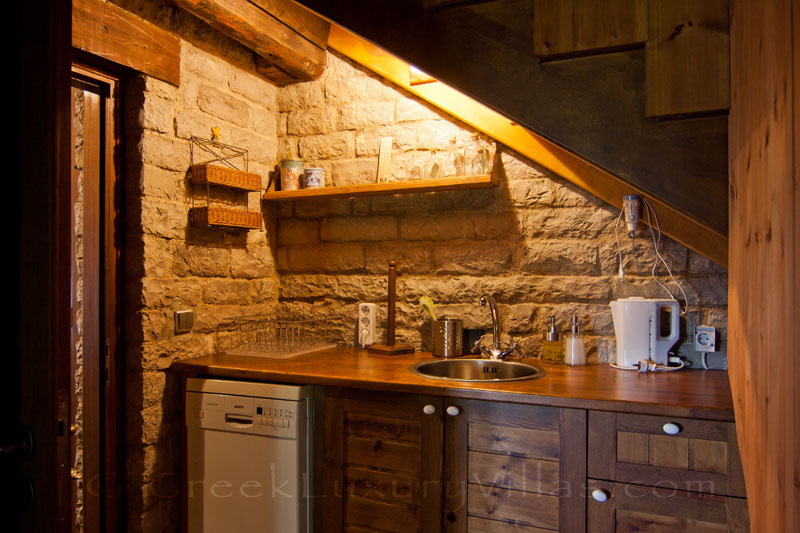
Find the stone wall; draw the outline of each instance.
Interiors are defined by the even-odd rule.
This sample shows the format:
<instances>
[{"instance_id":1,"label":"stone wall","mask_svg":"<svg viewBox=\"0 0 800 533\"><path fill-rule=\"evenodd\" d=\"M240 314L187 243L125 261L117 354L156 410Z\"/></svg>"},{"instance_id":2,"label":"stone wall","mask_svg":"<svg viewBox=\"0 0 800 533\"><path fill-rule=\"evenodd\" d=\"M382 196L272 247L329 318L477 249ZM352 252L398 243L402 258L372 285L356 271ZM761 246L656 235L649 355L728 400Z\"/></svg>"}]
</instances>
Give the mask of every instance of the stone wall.
<instances>
[{"instance_id":1,"label":"stone wall","mask_svg":"<svg viewBox=\"0 0 800 533\"><path fill-rule=\"evenodd\" d=\"M83 431L83 294L83 212L84 208L83 195L84 145L83 133L85 101L83 90L72 88L73 171L74 189L78 192L73 207L73 229L75 245L73 252L74 269L72 310L74 319L72 331L72 351L71 370L73 378L72 404L71 409L75 416L70 423L75 427L71 444L73 461L71 470L74 487L74 516L75 523L73 531L80 532L84 531L83 495L83 452L84 448Z\"/></svg>"},{"instance_id":2,"label":"stone wall","mask_svg":"<svg viewBox=\"0 0 800 533\"><path fill-rule=\"evenodd\" d=\"M279 216L277 241L281 300L353 317L359 301L385 303L387 261L394 259L399 264L397 334L405 343L429 347L431 324L417 304L421 295L428 294L439 305L440 313L465 318L465 327L488 328L489 312L476 304L483 293L496 295L504 330L514 335L528 357L540 354L542 333L553 314L563 332L573 314L584 325L590 361L606 361L615 344L609 301L633 295L664 298L667 294L649 277L654 255L651 236L641 231L633 252L629 238L621 237L628 264L624 283L618 276L618 258L614 227L620 211L507 149L501 157L507 178L498 189L419 194L404 196L297 202L277 205ZM298 156L327 169L333 184L374 181L380 137L392 136L394 157L405 164L413 154L421 161L437 150L446 152L452 138L460 145L470 142L473 131L343 58L330 53L328 69L320 80L284 88L278 92L280 156ZM721 328L723 351L726 337L727 271L671 240L665 238L663 255L689 297L688 328L704 322ZM680 353L698 363L689 341L681 345ZM716 367L725 366L724 352L708 359ZM382 304L379 324L385 322L385 308ZM658 279L667 280L663 266ZM347 331L351 344L356 333ZM675 285L669 287L682 300Z\"/></svg>"},{"instance_id":3,"label":"stone wall","mask_svg":"<svg viewBox=\"0 0 800 533\"><path fill-rule=\"evenodd\" d=\"M174 359L214 353L217 329L224 328L230 317L270 312L277 298L277 279L271 244L275 217L265 216L265 229L249 231L191 227L187 216L192 203L192 188L186 176L190 163L190 136L209 138L213 125L222 128L222 142L249 149L249 170L266 177L276 158L275 88L246 69L234 66L226 55L238 53L236 49L203 50L184 40L181 44L181 84L179 88L144 76L125 82L126 200L126 421L128 526L130 531L179 531L178 474L179 470L180 404L177 379L164 371ZM238 202L260 212L260 194L212 190L211 197L224 204ZM195 310L195 327L190 333L175 335L173 312L184 309ZM194 202L205 205L205 189L199 186Z\"/></svg>"}]
</instances>

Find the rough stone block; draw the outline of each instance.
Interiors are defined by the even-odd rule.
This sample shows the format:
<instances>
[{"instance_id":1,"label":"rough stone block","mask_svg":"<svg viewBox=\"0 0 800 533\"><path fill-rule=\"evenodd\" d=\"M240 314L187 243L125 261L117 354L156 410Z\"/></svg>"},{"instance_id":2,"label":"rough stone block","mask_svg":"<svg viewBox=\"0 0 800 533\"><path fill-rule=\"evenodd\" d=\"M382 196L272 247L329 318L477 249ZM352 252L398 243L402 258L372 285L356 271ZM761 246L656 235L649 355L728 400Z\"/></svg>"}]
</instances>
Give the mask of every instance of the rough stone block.
<instances>
[{"instance_id":1,"label":"rough stone block","mask_svg":"<svg viewBox=\"0 0 800 533\"><path fill-rule=\"evenodd\" d=\"M173 202L155 199L142 199L142 205L141 222L143 232L149 234L166 238L182 238L185 234L185 229L188 224L188 210L185 205Z\"/></svg>"},{"instance_id":2,"label":"rough stone block","mask_svg":"<svg viewBox=\"0 0 800 533\"><path fill-rule=\"evenodd\" d=\"M358 129L355 142L356 155L360 157L378 156L379 152L381 138L388 137L392 137L392 143L393 159L397 159L398 153L413 150L417 148L416 132L414 127L407 125L386 125L374 127ZM420 157L419 165L422 163L422 158Z\"/></svg>"},{"instance_id":3,"label":"rough stone block","mask_svg":"<svg viewBox=\"0 0 800 533\"><path fill-rule=\"evenodd\" d=\"M225 121L233 123L241 127L248 127L250 120L250 106L245 102L241 100L212 87L204 85L199 88L197 99L198 108L204 112Z\"/></svg>"},{"instance_id":4,"label":"rough stone block","mask_svg":"<svg viewBox=\"0 0 800 533\"><path fill-rule=\"evenodd\" d=\"M186 173L173 171L168 170L150 165L143 165L141 170L140 179L140 192L142 196L149 198L158 198L170 200L182 200L185 195L185 190L184 183L186 179Z\"/></svg>"},{"instance_id":5,"label":"rough stone block","mask_svg":"<svg viewBox=\"0 0 800 533\"><path fill-rule=\"evenodd\" d=\"M159 133L172 133L174 129L174 102L146 92L141 113L142 118L140 123L143 128L155 131Z\"/></svg>"},{"instance_id":6,"label":"rough stone block","mask_svg":"<svg viewBox=\"0 0 800 533\"><path fill-rule=\"evenodd\" d=\"M417 215L400 218L400 237L407 240L455 240L475 237L475 227L472 217L449 212L432 215Z\"/></svg>"},{"instance_id":7,"label":"rough stone block","mask_svg":"<svg viewBox=\"0 0 800 533\"><path fill-rule=\"evenodd\" d=\"M298 272L344 273L361 271L364 267L364 250L361 244L338 243L287 247L287 270Z\"/></svg>"},{"instance_id":8,"label":"rough stone block","mask_svg":"<svg viewBox=\"0 0 800 533\"><path fill-rule=\"evenodd\" d=\"M368 183L375 183L377 175L377 158L364 158L360 159L349 159L332 161L331 184L337 186L350 185Z\"/></svg>"},{"instance_id":9,"label":"rough stone block","mask_svg":"<svg viewBox=\"0 0 800 533\"><path fill-rule=\"evenodd\" d=\"M505 212L487 213L481 213L473 214L470 218L475 230L475 234L478 239L486 239L512 241L517 241L523 237L522 222L518 219L519 215L510 211Z\"/></svg>"},{"instance_id":10,"label":"rough stone block","mask_svg":"<svg viewBox=\"0 0 800 533\"><path fill-rule=\"evenodd\" d=\"M427 120L437 120L446 119L446 114L406 93L401 93L396 101L395 114L395 118L397 122L405 122Z\"/></svg>"},{"instance_id":11,"label":"rough stone block","mask_svg":"<svg viewBox=\"0 0 800 533\"><path fill-rule=\"evenodd\" d=\"M210 138L211 132L211 128L219 125L219 121L214 118L196 111L188 110L178 111L175 120L175 126L176 136L183 139L189 139L193 136L204 138ZM225 135L224 129L222 134Z\"/></svg>"},{"instance_id":12,"label":"rough stone block","mask_svg":"<svg viewBox=\"0 0 800 533\"><path fill-rule=\"evenodd\" d=\"M181 44L181 81L183 86L185 80L194 80L199 79L217 86L224 86L227 82L229 75L229 70L227 65L217 58L183 41Z\"/></svg>"},{"instance_id":13,"label":"rough stone block","mask_svg":"<svg viewBox=\"0 0 800 533\"><path fill-rule=\"evenodd\" d=\"M337 281L336 288L334 293L336 297L351 301L364 301L368 302L383 301L388 289L388 282L386 276L340 276Z\"/></svg>"},{"instance_id":14,"label":"rough stone block","mask_svg":"<svg viewBox=\"0 0 800 533\"><path fill-rule=\"evenodd\" d=\"M166 308L191 307L201 302L202 290L199 281L195 279L176 279L172 278L160 279L145 278L142 282L141 295L141 301L144 306L151 309Z\"/></svg>"},{"instance_id":15,"label":"rough stone block","mask_svg":"<svg viewBox=\"0 0 800 533\"><path fill-rule=\"evenodd\" d=\"M311 108L322 108L326 105L323 85L318 82L307 82L289 85L278 90L276 96L276 102L279 111L283 112Z\"/></svg>"},{"instance_id":16,"label":"rough stone block","mask_svg":"<svg viewBox=\"0 0 800 533\"><path fill-rule=\"evenodd\" d=\"M294 202L295 215L299 218L317 218L327 216L347 215L351 213L351 207L352 201L349 199L341 198L339 199L315 199L298 201Z\"/></svg>"},{"instance_id":17,"label":"rough stone block","mask_svg":"<svg viewBox=\"0 0 800 533\"><path fill-rule=\"evenodd\" d=\"M395 110L393 101L380 102L356 103L343 105L338 111L338 125L339 129L348 130L361 130L368 128L379 126L389 125L394 122L394 114Z\"/></svg>"},{"instance_id":18,"label":"rough stone block","mask_svg":"<svg viewBox=\"0 0 800 533\"><path fill-rule=\"evenodd\" d=\"M276 279L255 279L250 281L249 298L251 303L258 304L264 304L275 303L277 300L277 276Z\"/></svg>"},{"instance_id":19,"label":"rough stone block","mask_svg":"<svg viewBox=\"0 0 800 533\"><path fill-rule=\"evenodd\" d=\"M172 138L148 131L144 131L139 146L142 163L148 164L174 171L187 171L190 161L190 153L188 143L185 141Z\"/></svg>"},{"instance_id":20,"label":"rough stone block","mask_svg":"<svg viewBox=\"0 0 800 533\"><path fill-rule=\"evenodd\" d=\"M371 217L344 217L326 218L321 221L320 228L320 236L323 241L383 241L397 238L397 218L389 216L373 216Z\"/></svg>"},{"instance_id":21,"label":"rough stone block","mask_svg":"<svg viewBox=\"0 0 800 533\"><path fill-rule=\"evenodd\" d=\"M449 148L451 144L451 140L455 138L457 145L462 146L466 145L470 139L473 132L469 130L465 127L446 120L436 120L434 121L424 121L416 124L417 132L417 148L428 150L445 150Z\"/></svg>"},{"instance_id":22,"label":"rough stone block","mask_svg":"<svg viewBox=\"0 0 800 533\"><path fill-rule=\"evenodd\" d=\"M220 247L187 244L176 247L172 257L172 271L179 277L189 276L208 277L227 277L230 269L230 250Z\"/></svg>"},{"instance_id":23,"label":"rough stone block","mask_svg":"<svg viewBox=\"0 0 800 533\"><path fill-rule=\"evenodd\" d=\"M513 251L511 247L505 244L488 244L483 242L479 244L473 243L458 244L450 243L439 246L433 247L432 252L435 265L436 274L497 274L506 272L510 269Z\"/></svg>"},{"instance_id":24,"label":"rough stone block","mask_svg":"<svg viewBox=\"0 0 800 533\"><path fill-rule=\"evenodd\" d=\"M276 109L276 97L278 90L276 87L266 81L262 78L234 69L231 74L228 81L228 85L232 92L236 93L265 108L272 109Z\"/></svg>"},{"instance_id":25,"label":"rough stone block","mask_svg":"<svg viewBox=\"0 0 800 533\"><path fill-rule=\"evenodd\" d=\"M255 108L251 110L252 125L253 130L261 136L270 137L275 137L277 134L277 123L278 119L274 111Z\"/></svg>"},{"instance_id":26,"label":"rough stone block","mask_svg":"<svg viewBox=\"0 0 800 533\"><path fill-rule=\"evenodd\" d=\"M203 302L207 304L218 305L245 305L249 303L249 298L250 282L243 280L217 279L208 279L203 286Z\"/></svg>"},{"instance_id":27,"label":"rough stone block","mask_svg":"<svg viewBox=\"0 0 800 533\"><path fill-rule=\"evenodd\" d=\"M397 269L399 274L411 273L416 274L429 274L434 270L430 246L425 245L413 244L398 242L387 242L366 246L365 250L366 256L366 273L388 275L388 262L393 259L397 264Z\"/></svg>"},{"instance_id":28,"label":"rough stone block","mask_svg":"<svg viewBox=\"0 0 800 533\"><path fill-rule=\"evenodd\" d=\"M270 248L264 244L249 244L246 249L238 248L232 248L230 257L231 261L230 269L232 277L236 278L253 279L271 277L275 275L274 262Z\"/></svg>"},{"instance_id":29,"label":"rough stone block","mask_svg":"<svg viewBox=\"0 0 800 533\"><path fill-rule=\"evenodd\" d=\"M300 109L289 112L287 120L287 134L294 135L311 135L327 133L336 131L336 112L335 108L329 107L317 107L313 108Z\"/></svg>"},{"instance_id":30,"label":"rough stone block","mask_svg":"<svg viewBox=\"0 0 800 533\"><path fill-rule=\"evenodd\" d=\"M283 299L296 299L319 298L328 297L337 293L337 289L338 285L336 276L324 275L304 275L284 274L279 281L279 296Z\"/></svg>"},{"instance_id":31,"label":"rough stone block","mask_svg":"<svg viewBox=\"0 0 800 533\"><path fill-rule=\"evenodd\" d=\"M321 135L311 135L300 138L298 144L299 156L309 162L313 162L318 159L351 158L355 156L355 143L352 132L344 131Z\"/></svg>"},{"instance_id":32,"label":"rough stone block","mask_svg":"<svg viewBox=\"0 0 800 533\"><path fill-rule=\"evenodd\" d=\"M523 219L523 225L526 236L534 238L557 238L590 239L598 237L613 231L616 215L602 209L581 207L577 208L535 209L529 212Z\"/></svg>"},{"instance_id":33,"label":"rough stone block","mask_svg":"<svg viewBox=\"0 0 800 533\"><path fill-rule=\"evenodd\" d=\"M290 219L279 222L278 227L278 237L277 241L279 246L314 244L319 241L320 231L318 220L295 219Z\"/></svg>"},{"instance_id":34,"label":"rough stone block","mask_svg":"<svg viewBox=\"0 0 800 533\"><path fill-rule=\"evenodd\" d=\"M376 77L360 74L348 79L328 79L325 83L325 97L328 104L341 105L356 103L368 103L395 100L398 96L398 91L388 82L383 82Z\"/></svg>"},{"instance_id":35,"label":"rough stone block","mask_svg":"<svg viewBox=\"0 0 800 533\"><path fill-rule=\"evenodd\" d=\"M520 266L526 271L538 274L599 274L598 255L598 248L596 243L589 241L558 239L560 240L534 240L526 241L520 262Z\"/></svg>"}]
</instances>

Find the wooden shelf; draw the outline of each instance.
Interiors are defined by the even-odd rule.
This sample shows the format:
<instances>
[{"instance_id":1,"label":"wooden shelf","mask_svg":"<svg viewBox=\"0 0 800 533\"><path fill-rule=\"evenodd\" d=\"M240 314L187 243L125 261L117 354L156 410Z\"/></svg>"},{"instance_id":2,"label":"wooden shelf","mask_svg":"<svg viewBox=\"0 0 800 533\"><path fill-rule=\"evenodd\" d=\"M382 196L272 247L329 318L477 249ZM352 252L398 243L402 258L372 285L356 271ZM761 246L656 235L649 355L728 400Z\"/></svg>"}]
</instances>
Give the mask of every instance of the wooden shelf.
<instances>
[{"instance_id":1,"label":"wooden shelf","mask_svg":"<svg viewBox=\"0 0 800 533\"><path fill-rule=\"evenodd\" d=\"M498 187L503 171L498 149L493 156L492 170L490 174L394 182L361 184L345 186L338 186L315 189L305 189L286 191L277 191L270 189L264 194L263 199L267 201L291 201L318 198L335 198L358 197L459 190L487 188Z\"/></svg>"}]
</instances>

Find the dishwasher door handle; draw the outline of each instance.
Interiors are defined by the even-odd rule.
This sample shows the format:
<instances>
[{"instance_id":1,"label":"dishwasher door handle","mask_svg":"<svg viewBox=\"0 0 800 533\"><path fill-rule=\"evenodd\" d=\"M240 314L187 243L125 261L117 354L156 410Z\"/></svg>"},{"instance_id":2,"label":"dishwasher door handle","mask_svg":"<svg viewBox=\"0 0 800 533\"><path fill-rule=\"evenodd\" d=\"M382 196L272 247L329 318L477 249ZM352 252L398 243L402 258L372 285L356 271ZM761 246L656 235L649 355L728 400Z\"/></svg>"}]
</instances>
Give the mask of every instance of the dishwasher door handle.
<instances>
[{"instance_id":1,"label":"dishwasher door handle","mask_svg":"<svg viewBox=\"0 0 800 533\"><path fill-rule=\"evenodd\" d=\"M226 414L225 419L226 424L228 424L238 428L247 428L253 425L253 422L252 418L240 415Z\"/></svg>"}]
</instances>

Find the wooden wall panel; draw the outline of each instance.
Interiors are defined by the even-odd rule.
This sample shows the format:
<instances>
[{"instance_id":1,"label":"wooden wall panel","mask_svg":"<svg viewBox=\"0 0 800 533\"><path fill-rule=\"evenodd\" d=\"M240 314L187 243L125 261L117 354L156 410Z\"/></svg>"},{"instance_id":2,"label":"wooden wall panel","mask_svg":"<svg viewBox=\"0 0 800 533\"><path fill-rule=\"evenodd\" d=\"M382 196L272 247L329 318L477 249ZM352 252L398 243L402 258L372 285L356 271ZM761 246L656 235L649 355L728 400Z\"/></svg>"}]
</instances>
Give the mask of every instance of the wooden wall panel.
<instances>
[{"instance_id":1,"label":"wooden wall panel","mask_svg":"<svg viewBox=\"0 0 800 533\"><path fill-rule=\"evenodd\" d=\"M798 472L800 430L797 385L800 381L797 359L800 341L796 320L800 309L800 211L798 166L800 93L797 68L800 55L800 14L796 0L776 0L761 3L733 0L731 4L731 64L732 96L729 134L730 198L729 368L738 436L747 489L752 531L797 531L800 527L800 476Z\"/></svg>"},{"instance_id":2,"label":"wooden wall panel","mask_svg":"<svg viewBox=\"0 0 800 533\"><path fill-rule=\"evenodd\" d=\"M661 117L728 110L730 103L729 46L729 13L728 0L649 0L649 39L646 46L646 112L648 117Z\"/></svg>"},{"instance_id":3,"label":"wooden wall panel","mask_svg":"<svg viewBox=\"0 0 800 533\"><path fill-rule=\"evenodd\" d=\"M544 58L565 55L571 55L598 50L606 50L645 42L648 36L647 19L647 2L643 0L535 0L534 5L534 52L537 57Z\"/></svg>"}]
</instances>

